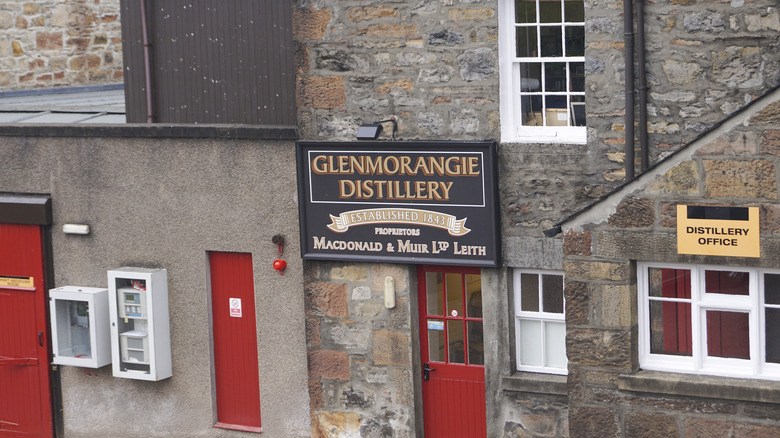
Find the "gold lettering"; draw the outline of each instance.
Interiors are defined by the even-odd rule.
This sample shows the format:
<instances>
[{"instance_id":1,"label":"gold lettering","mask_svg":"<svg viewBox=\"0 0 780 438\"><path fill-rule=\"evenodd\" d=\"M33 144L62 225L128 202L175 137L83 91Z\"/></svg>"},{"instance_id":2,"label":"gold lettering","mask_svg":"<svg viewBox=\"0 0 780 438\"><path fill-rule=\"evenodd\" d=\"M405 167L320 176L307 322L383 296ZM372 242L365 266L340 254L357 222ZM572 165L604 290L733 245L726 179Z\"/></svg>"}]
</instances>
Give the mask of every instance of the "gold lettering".
<instances>
[{"instance_id":1,"label":"gold lettering","mask_svg":"<svg viewBox=\"0 0 780 438\"><path fill-rule=\"evenodd\" d=\"M339 198L349 198L354 196L356 190L355 185L352 181L348 180L339 180ZM346 190L348 187L350 191L348 194Z\"/></svg>"}]
</instances>

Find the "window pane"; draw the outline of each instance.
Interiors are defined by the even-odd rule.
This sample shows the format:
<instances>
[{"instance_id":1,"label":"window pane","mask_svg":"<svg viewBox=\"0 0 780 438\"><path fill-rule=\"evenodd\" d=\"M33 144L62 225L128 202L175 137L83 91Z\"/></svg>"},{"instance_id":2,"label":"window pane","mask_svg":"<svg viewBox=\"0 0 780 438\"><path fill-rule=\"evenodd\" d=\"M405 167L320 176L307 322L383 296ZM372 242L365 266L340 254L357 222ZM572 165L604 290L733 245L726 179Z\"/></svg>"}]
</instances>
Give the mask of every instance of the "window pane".
<instances>
[{"instance_id":1,"label":"window pane","mask_svg":"<svg viewBox=\"0 0 780 438\"><path fill-rule=\"evenodd\" d=\"M446 283L446 287L447 293L446 298L448 314L452 316L463 316L463 275L456 273L445 273ZM452 311L456 312L454 315Z\"/></svg>"},{"instance_id":2,"label":"window pane","mask_svg":"<svg viewBox=\"0 0 780 438\"><path fill-rule=\"evenodd\" d=\"M765 304L780 304L780 274L764 274L764 284Z\"/></svg>"},{"instance_id":3,"label":"window pane","mask_svg":"<svg viewBox=\"0 0 780 438\"><path fill-rule=\"evenodd\" d=\"M536 27L520 27L516 29L516 57L534 57L538 56L537 39Z\"/></svg>"},{"instance_id":4,"label":"window pane","mask_svg":"<svg viewBox=\"0 0 780 438\"><path fill-rule=\"evenodd\" d=\"M536 23L536 0L517 0L515 4L516 18L516 23Z\"/></svg>"},{"instance_id":5,"label":"window pane","mask_svg":"<svg viewBox=\"0 0 780 438\"><path fill-rule=\"evenodd\" d=\"M668 302L652 300L650 304L650 323L651 353L691 356L692 352L691 335L691 303Z\"/></svg>"},{"instance_id":6,"label":"window pane","mask_svg":"<svg viewBox=\"0 0 780 438\"><path fill-rule=\"evenodd\" d=\"M428 272L426 275L426 289L427 311L429 315L443 315L443 292L442 274L435 272Z\"/></svg>"},{"instance_id":7,"label":"window pane","mask_svg":"<svg viewBox=\"0 0 780 438\"><path fill-rule=\"evenodd\" d=\"M559 275L542 275L542 298L543 302L542 311L549 313L563 313L563 277Z\"/></svg>"},{"instance_id":8,"label":"window pane","mask_svg":"<svg viewBox=\"0 0 780 438\"><path fill-rule=\"evenodd\" d=\"M584 96L572 96L571 110L572 118L572 125L577 126L586 126L586 116L585 107Z\"/></svg>"},{"instance_id":9,"label":"window pane","mask_svg":"<svg viewBox=\"0 0 780 438\"><path fill-rule=\"evenodd\" d=\"M575 92L584 92L585 82L584 67L584 63L572 62L574 63L569 63L570 73L570 91ZM584 96L575 96L572 98L577 97L582 98L584 103Z\"/></svg>"},{"instance_id":10,"label":"window pane","mask_svg":"<svg viewBox=\"0 0 780 438\"><path fill-rule=\"evenodd\" d=\"M463 331L464 326L462 320L448 320L447 323L448 330L449 354L449 363L465 363L465 353Z\"/></svg>"},{"instance_id":11,"label":"window pane","mask_svg":"<svg viewBox=\"0 0 780 438\"><path fill-rule=\"evenodd\" d=\"M729 271L716 271L706 270L705 275L706 293L734 295L749 295L749 275L747 272Z\"/></svg>"},{"instance_id":12,"label":"window pane","mask_svg":"<svg viewBox=\"0 0 780 438\"><path fill-rule=\"evenodd\" d=\"M545 63L545 91L550 92L562 92L567 90L566 83L566 63ZM565 107L565 99L564 102L563 107Z\"/></svg>"},{"instance_id":13,"label":"window pane","mask_svg":"<svg viewBox=\"0 0 780 438\"><path fill-rule=\"evenodd\" d=\"M558 1L541 1L539 6L540 10L540 21L543 23L558 23L562 21L561 12L561 3Z\"/></svg>"},{"instance_id":14,"label":"window pane","mask_svg":"<svg viewBox=\"0 0 780 438\"><path fill-rule=\"evenodd\" d=\"M717 311L706 311L707 335L707 354L710 356L732 358L749 359L749 315L745 313Z\"/></svg>"},{"instance_id":15,"label":"window pane","mask_svg":"<svg viewBox=\"0 0 780 438\"><path fill-rule=\"evenodd\" d=\"M520 63L521 87L521 91L525 92L534 91L540 91L541 75L541 63ZM541 105L533 107L537 111L541 109Z\"/></svg>"},{"instance_id":16,"label":"window pane","mask_svg":"<svg viewBox=\"0 0 780 438\"><path fill-rule=\"evenodd\" d=\"M525 274L521 274L521 311L530 311L539 312L539 301L538 278L538 274Z\"/></svg>"},{"instance_id":17,"label":"window pane","mask_svg":"<svg viewBox=\"0 0 780 438\"><path fill-rule=\"evenodd\" d=\"M566 26L566 56L584 56L584 26Z\"/></svg>"},{"instance_id":18,"label":"window pane","mask_svg":"<svg viewBox=\"0 0 780 438\"><path fill-rule=\"evenodd\" d=\"M690 270L684 269L656 268L648 268L649 296L654 297L679 298L683 298L690 299L690 294L691 283L690 276Z\"/></svg>"},{"instance_id":19,"label":"window pane","mask_svg":"<svg viewBox=\"0 0 780 438\"><path fill-rule=\"evenodd\" d=\"M482 305L481 282L481 275L466 275L467 299L467 316L471 318L482 318Z\"/></svg>"},{"instance_id":20,"label":"window pane","mask_svg":"<svg viewBox=\"0 0 780 438\"><path fill-rule=\"evenodd\" d=\"M584 1L564 1L564 14L566 22L584 22Z\"/></svg>"},{"instance_id":21,"label":"window pane","mask_svg":"<svg viewBox=\"0 0 780 438\"><path fill-rule=\"evenodd\" d=\"M444 332L444 320L428 320L428 351L430 361L445 362L445 358L444 347L445 343Z\"/></svg>"},{"instance_id":22,"label":"window pane","mask_svg":"<svg viewBox=\"0 0 780 438\"><path fill-rule=\"evenodd\" d=\"M468 329L469 361L470 364L480 365L484 365L483 329L483 325L481 321L468 321L467 324Z\"/></svg>"},{"instance_id":23,"label":"window pane","mask_svg":"<svg viewBox=\"0 0 780 438\"><path fill-rule=\"evenodd\" d=\"M780 363L780 309L774 308L769 308L765 310L766 328L765 334L766 362L775 363Z\"/></svg>"},{"instance_id":24,"label":"window pane","mask_svg":"<svg viewBox=\"0 0 780 438\"><path fill-rule=\"evenodd\" d=\"M545 365L549 367L558 368L566 368L567 364L567 361L565 345L565 324L556 322L545 322Z\"/></svg>"},{"instance_id":25,"label":"window pane","mask_svg":"<svg viewBox=\"0 0 780 438\"><path fill-rule=\"evenodd\" d=\"M520 320L520 349L521 363L525 365L539 366L543 366L542 349L540 348L541 338L541 321Z\"/></svg>"},{"instance_id":26,"label":"window pane","mask_svg":"<svg viewBox=\"0 0 780 438\"><path fill-rule=\"evenodd\" d=\"M562 26L545 26L540 28L541 46L541 56L546 57L558 57L563 56L562 43Z\"/></svg>"}]
</instances>

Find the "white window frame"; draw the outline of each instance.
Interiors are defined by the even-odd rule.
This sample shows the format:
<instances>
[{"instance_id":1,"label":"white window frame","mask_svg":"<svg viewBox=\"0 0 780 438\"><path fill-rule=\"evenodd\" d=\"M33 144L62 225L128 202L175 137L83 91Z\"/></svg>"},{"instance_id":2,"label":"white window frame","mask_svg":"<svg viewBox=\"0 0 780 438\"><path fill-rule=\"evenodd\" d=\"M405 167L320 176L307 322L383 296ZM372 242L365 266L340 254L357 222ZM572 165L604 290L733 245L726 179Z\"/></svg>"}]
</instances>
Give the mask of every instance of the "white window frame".
<instances>
[{"instance_id":1,"label":"white window frame","mask_svg":"<svg viewBox=\"0 0 780 438\"><path fill-rule=\"evenodd\" d=\"M542 329L538 347L541 351L543 361L546 355L545 323L549 322L562 324L565 331L565 311L566 306L565 295L563 298L563 313L550 313L539 311L521 311L521 274L533 274L538 275L539 281L539 302L541 307L542 301L542 282L541 280L543 275L556 275L561 277L565 284L564 276L562 271L514 269L513 274L514 327L515 329L515 347L516 369L519 371L564 375L568 375L568 358L565 366L561 368L544 365L540 366L529 365L523 364L521 353L521 335L520 322L524 320L536 321L540 321ZM565 335L563 340L565 349Z\"/></svg>"},{"instance_id":2,"label":"white window frame","mask_svg":"<svg viewBox=\"0 0 780 438\"><path fill-rule=\"evenodd\" d=\"M543 143L585 144L587 139L587 128L583 126L524 126L521 122L521 116L519 92L520 86L519 62L584 62L584 56L578 57L550 57L520 58L516 57L515 12L515 0L499 0L498 8L499 20L499 44L500 106L501 142ZM566 108L568 120L571 120L570 108ZM577 95L581 93L566 92L562 95ZM563 0L560 2L563 9ZM542 113L546 119L546 114Z\"/></svg>"},{"instance_id":3,"label":"white window frame","mask_svg":"<svg viewBox=\"0 0 780 438\"><path fill-rule=\"evenodd\" d=\"M780 364L766 363L766 331L765 308L780 308L780 305L764 305L764 274L780 274L780 270L704 265L695 265L639 262L637 266L638 297L639 351L640 368L650 370L744 378L758 378L770 380L780 380ZM681 356L655 353L651 353L650 320L650 301L654 300L649 296L649 268L685 269L691 271L691 299L666 299L666 301L691 302L691 356ZM708 310L748 313L749 359L714 357L707 356L706 351L707 345L706 314ZM749 295L735 295L713 294L705 292L705 273L707 271L736 271L749 273Z\"/></svg>"}]
</instances>

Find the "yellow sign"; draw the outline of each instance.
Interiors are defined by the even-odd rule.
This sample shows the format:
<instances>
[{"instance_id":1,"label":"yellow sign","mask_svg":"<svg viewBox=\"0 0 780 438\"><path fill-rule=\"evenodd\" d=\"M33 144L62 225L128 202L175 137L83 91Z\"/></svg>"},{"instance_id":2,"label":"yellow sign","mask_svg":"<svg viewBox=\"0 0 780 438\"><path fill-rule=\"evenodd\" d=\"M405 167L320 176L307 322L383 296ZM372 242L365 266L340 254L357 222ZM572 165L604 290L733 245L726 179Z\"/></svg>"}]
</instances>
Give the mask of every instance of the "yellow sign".
<instances>
[{"instance_id":1,"label":"yellow sign","mask_svg":"<svg viewBox=\"0 0 780 438\"><path fill-rule=\"evenodd\" d=\"M759 214L758 207L722 207L677 205L677 231L678 253L683 254L747 257L760 257L760 247Z\"/></svg>"},{"instance_id":2,"label":"yellow sign","mask_svg":"<svg viewBox=\"0 0 780 438\"><path fill-rule=\"evenodd\" d=\"M5 287L15 287L34 288L34 282L32 277L20 277L4 276L0 276L0 286Z\"/></svg>"}]
</instances>

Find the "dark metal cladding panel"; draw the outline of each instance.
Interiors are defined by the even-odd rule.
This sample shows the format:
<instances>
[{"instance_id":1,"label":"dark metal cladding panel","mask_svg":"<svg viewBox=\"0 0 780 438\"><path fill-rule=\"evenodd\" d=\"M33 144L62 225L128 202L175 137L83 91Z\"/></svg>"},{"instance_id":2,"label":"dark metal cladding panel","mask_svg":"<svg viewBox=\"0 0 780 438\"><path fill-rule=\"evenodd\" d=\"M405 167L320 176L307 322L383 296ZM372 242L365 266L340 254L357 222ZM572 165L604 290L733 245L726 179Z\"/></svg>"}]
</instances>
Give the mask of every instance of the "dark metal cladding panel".
<instances>
[{"instance_id":1,"label":"dark metal cladding panel","mask_svg":"<svg viewBox=\"0 0 780 438\"><path fill-rule=\"evenodd\" d=\"M189 2L174 0L147 2L150 38L152 43L152 81L155 121L165 123L201 123L275 125L295 125L295 91L294 50L292 36L292 3L279 0L244 0L227 2L216 0L201 0ZM123 0L132 7L123 9L123 41L138 47L126 48L128 122L146 122L145 97L143 93L143 49L138 2ZM133 28L125 30L125 15L138 17L130 18Z\"/></svg>"},{"instance_id":2,"label":"dark metal cladding panel","mask_svg":"<svg viewBox=\"0 0 780 438\"><path fill-rule=\"evenodd\" d=\"M138 0L120 0L121 23L124 72L126 119L127 123L146 123L146 116L145 81L144 72L143 41L140 8Z\"/></svg>"}]
</instances>

